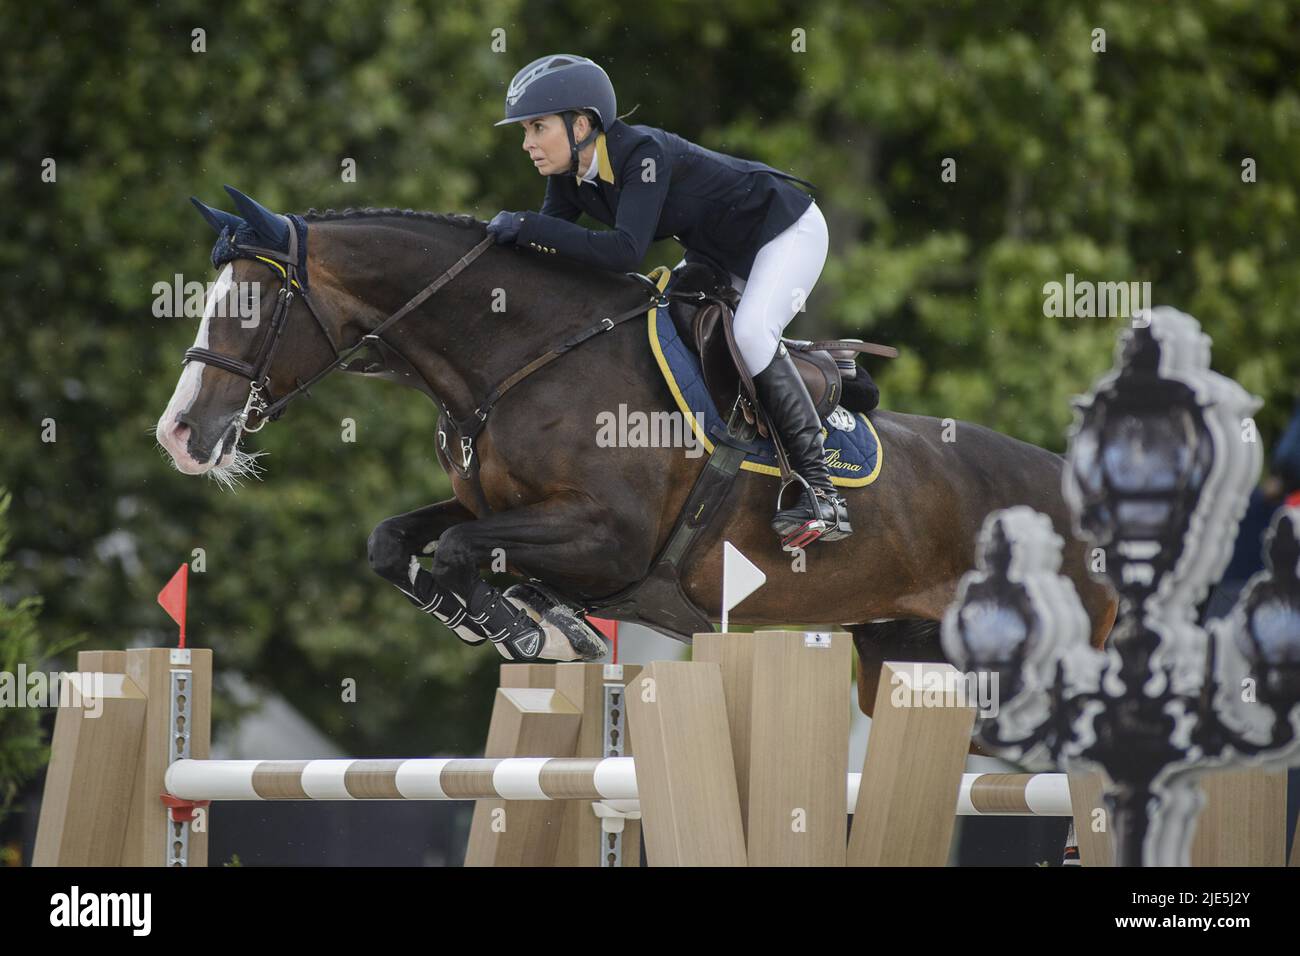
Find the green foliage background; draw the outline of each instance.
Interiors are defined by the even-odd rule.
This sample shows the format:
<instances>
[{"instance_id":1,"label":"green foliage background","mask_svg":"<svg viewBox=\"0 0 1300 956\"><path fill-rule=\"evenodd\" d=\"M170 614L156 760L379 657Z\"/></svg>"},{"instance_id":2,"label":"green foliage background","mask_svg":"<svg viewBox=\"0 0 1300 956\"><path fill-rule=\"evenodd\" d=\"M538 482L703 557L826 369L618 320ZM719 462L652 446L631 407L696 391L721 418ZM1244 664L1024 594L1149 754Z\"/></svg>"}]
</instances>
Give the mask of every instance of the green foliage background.
<instances>
[{"instance_id":1,"label":"green foliage background","mask_svg":"<svg viewBox=\"0 0 1300 956\"><path fill-rule=\"evenodd\" d=\"M193 548L206 549L207 573L192 576L190 634L222 663L282 692L350 753L472 752L481 742L498 660L491 651L466 649L366 568L365 539L376 522L449 494L433 452L435 409L416 393L336 376L251 443L268 451L266 479L232 494L173 471L151 438L196 323L151 317L154 282L210 277L211 233L187 205L190 193L224 206L221 184L232 183L273 208L399 206L490 215L539 206L544 186L521 154L518 129L492 127L515 69L544 52L584 52L609 70L630 121L662 126L709 147L766 161L817 182L832 232L831 261L791 335L843 333L898 345L902 358L874 366L886 407L973 420L1061 451L1071 397L1111 363L1113 320L1043 318L1042 285L1073 272L1079 279L1153 282L1156 300L1193 312L1215 340L1215 365L1267 400L1257 417L1267 441L1284 425L1300 369L1297 186L1300 181L1300 10L1288 0L1075 3L1068 0L878 3L656 3L652 10L586 0L444 4L226 2L3 4L8 46L0 65L3 218L0 263L0 482L13 490L11 573L0 607L39 593L47 643L85 632L89 647L168 642L173 631L153 597ZM644 266L677 262L678 248L657 245ZM343 679L358 680L358 704L338 702ZM358 442L339 442L341 418L357 420ZM344 157L358 161L359 182L339 181ZM207 30L207 53L191 53L191 29ZM44 158L57 160L58 183L40 181ZM1240 181L1244 158L1258 162L1258 183ZM957 182L940 182L941 161L957 160ZM1107 52L1092 52L1092 30L1106 30ZM57 442L41 441L43 420L57 423ZM806 31L806 52L792 52L793 30ZM493 51L494 30L504 30L505 52Z\"/></svg>"}]
</instances>

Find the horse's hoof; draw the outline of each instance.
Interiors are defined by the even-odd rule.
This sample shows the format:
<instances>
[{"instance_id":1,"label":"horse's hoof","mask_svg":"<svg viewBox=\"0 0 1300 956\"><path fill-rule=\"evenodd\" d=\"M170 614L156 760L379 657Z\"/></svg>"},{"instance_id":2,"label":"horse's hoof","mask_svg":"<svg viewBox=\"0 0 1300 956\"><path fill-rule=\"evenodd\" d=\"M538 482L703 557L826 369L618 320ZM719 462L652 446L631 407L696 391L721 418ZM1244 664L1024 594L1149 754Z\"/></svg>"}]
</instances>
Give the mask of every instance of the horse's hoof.
<instances>
[{"instance_id":1,"label":"horse's hoof","mask_svg":"<svg viewBox=\"0 0 1300 956\"><path fill-rule=\"evenodd\" d=\"M541 627L545 638L545 644L539 656L542 660L561 661L594 661L605 657L608 649L598 633L589 625L555 592L537 582L530 581L513 585L505 591L503 596L525 611L531 619Z\"/></svg>"}]
</instances>

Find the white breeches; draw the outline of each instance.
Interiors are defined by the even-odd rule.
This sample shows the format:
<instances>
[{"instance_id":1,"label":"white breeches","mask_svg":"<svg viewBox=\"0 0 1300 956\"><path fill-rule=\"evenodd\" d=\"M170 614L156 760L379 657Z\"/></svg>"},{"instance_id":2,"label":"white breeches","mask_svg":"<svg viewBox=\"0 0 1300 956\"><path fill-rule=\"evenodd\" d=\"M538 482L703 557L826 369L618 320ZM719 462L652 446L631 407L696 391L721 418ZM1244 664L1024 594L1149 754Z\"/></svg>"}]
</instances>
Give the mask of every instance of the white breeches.
<instances>
[{"instance_id":1,"label":"white breeches","mask_svg":"<svg viewBox=\"0 0 1300 956\"><path fill-rule=\"evenodd\" d=\"M756 255L748 280L731 275L732 286L742 295L734 317L734 331L738 347L752 376L764 370L773 358L785 328L797 313L804 310L806 300L819 278L827 256L829 243L826 221L814 201L798 220L763 246Z\"/></svg>"}]
</instances>

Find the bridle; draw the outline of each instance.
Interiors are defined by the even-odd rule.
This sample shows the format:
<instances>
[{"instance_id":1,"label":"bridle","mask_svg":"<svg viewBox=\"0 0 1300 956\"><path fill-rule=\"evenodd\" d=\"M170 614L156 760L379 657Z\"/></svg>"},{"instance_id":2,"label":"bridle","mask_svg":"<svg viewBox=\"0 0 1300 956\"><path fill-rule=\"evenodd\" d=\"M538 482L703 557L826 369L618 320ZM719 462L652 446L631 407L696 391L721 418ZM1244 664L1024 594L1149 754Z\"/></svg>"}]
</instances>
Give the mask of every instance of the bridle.
<instances>
[{"instance_id":1,"label":"bridle","mask_svg":"<svg viewBox=\"0 0 1300 956\"><path fill-rule=\"evenodd\" d=\"M241 431L259 432L267 421L278 419L288 404L335 370L345 368L348 359L367 345L389 346L380 339L383 332L426 301L485 252L496 240L490 234L354 345L340 352L305 288L298 280L299 237L292 218L282 216L288 225L288 251L230 243L238 258L255 258L281 273L283 280L266 337L253 364L244 362L201 347L187 349L183 362L198 361L246 378L250 382L248 399L236 422ZM459 438L460 461L447 457L462 477L472 481L485 509L490 511L477 480L474 441L486 425L490 411L505 393L543 367L597 334L611 331L627 321L645 315L649 307L666 307L672 298L703 302L708 298L704 292L677 292L665 289L669 270L664 269L658 281L635 273L626 273L641 282L649 296L648 300L612 317L605 317L556 343L548 350L505 378L463 419L457 419L441 399L437 400ZM301 297L329 345L335 358L305 382L295 379L296 387L280 398L269 402L269 371L295 297ZM446 451L445 433L439 431L439 447ZM256 413L257 425L249 428L249 417Z\"/></svg>"},{"instance_id":2,"label":"bridle","mask_svg":"<svg viewBox=\"0 0 1300 956\"><path fill-rule=\"evenodd\" d=\"M269 329L253 363L244 362L203 347L191 347L185 352L182 364L197 361L242 376L250 381L248 398L237 420L238 427L243 431L254 433L261 430L267 422L278 419L290 402L299 395L303 394L334 370L344 368L351 357L366 346L381 343L380 336L386 329L423 303L479 257L495 240L489 235L420 292L349 348L340 350L298 277L299 239L296 226L290 217L281 217L288 225L288 251L247 245L231 246L243 258L258 259L279 272L283 281L269 325ZM303 300L334 355L333 360L304 382L295 378L296 387L277 400L269 401L270 369L288 320L291 307L296 296ZM253 413L257 416L257 425L251 428L248 421Z\"/></svg>"}]
</instances>

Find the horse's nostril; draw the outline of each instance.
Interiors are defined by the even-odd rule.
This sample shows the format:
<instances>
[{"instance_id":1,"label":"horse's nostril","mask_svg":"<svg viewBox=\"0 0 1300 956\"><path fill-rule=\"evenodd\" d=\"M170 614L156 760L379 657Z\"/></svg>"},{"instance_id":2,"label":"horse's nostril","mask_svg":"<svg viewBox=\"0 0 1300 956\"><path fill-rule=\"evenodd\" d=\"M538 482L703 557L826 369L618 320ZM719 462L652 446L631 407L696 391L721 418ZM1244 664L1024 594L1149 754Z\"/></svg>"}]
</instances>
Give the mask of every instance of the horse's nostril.
<instances>
[{"instance_id":1,"label":"horse's nostril","mask_svg":"<svg viewBox=\"0 0 1300 956\"><path fill-rule=\"evenodd\" d=\"M181 442L185 442L190 435L191 431L190 426L186 424L177 424L173 430L173 434L177 441Z\"/></svg>"}]
</instances>

